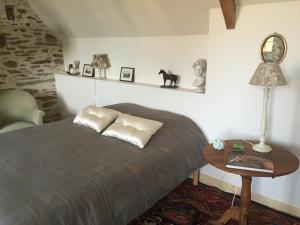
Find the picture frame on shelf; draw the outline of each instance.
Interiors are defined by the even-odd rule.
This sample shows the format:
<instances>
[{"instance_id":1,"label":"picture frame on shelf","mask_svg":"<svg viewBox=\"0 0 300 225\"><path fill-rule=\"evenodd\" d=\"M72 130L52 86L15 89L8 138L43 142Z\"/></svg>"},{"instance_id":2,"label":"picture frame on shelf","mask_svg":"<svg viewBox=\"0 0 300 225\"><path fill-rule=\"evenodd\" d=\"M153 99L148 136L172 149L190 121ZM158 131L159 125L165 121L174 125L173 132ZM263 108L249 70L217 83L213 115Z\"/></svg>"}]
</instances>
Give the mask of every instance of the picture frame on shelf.
<instances>
[{"instance_id":1,"label":"picture frame on shelf","mask_svg":"<svg viewBox=\"0 0 300 225\"><path fill-rule=\"evenodd\" d=\"M134 68L128 67L121 67L120 75L120 79L118 80L123 81L130 82L134 82L135 70Z\"/></svg>"},{"instance_id":2,"label":"picture frame on shelf","mask_svg":"<svg viewBox=\"0 0 300 225\"><path fill-rule=\"evenodd\" d=\"M83 68L82 76L90 77L94 77L94 68L89 64L85 64L84 63Z\"/></svg>"}]
</instances>

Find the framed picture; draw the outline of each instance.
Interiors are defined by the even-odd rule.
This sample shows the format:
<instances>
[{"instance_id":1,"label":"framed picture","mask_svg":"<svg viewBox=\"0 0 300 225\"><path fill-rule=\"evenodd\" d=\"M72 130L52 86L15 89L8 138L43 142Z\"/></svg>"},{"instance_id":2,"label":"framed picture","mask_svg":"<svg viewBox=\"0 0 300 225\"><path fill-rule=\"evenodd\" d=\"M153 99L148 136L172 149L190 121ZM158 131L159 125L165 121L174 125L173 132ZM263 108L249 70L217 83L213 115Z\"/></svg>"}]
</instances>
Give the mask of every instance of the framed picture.
<instances>
[{"instance_id":1,"label":"framed picture","mask_svg":"<svg viewBox=\"0 0 300 225\"><path fill-rule=\"evenodd\" d=\"M120 77L120 81L134 82L134 74L135 70L134 68L126 67L121 67Z\"/></svg>"},{"instance_id":2,"label":"framed picture","mask_svg":"<svg viewBox=\"0 0 300 225\"><path fill-rule=\"evenodd\" d=\"M93 77L94 75L94 68L89 64L84 64L83 69L82 76Z\"/></svg>"}]
</instances>

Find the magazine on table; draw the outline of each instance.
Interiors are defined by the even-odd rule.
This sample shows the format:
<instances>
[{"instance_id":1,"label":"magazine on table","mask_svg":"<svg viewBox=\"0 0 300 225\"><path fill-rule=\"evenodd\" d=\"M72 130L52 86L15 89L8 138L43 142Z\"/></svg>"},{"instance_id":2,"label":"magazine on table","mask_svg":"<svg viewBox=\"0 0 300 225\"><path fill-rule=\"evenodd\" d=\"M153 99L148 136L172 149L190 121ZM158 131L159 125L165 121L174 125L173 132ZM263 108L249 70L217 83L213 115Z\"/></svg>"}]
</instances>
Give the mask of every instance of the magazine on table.
<instances>
[{"instance_id":1,"label":"magazine on table","mask_svg":"<svg viewBox=\"0 0 300 225\"><path fill-rule=\"evenodd\" d=\"M226 165L227 168L232 168L246 170L263 172L272 173L274 172L274 165L270 154L260 154L258 155L254 153L248 152L237 152L231 151L228 158Z\"/></svg>"}]
</instances>

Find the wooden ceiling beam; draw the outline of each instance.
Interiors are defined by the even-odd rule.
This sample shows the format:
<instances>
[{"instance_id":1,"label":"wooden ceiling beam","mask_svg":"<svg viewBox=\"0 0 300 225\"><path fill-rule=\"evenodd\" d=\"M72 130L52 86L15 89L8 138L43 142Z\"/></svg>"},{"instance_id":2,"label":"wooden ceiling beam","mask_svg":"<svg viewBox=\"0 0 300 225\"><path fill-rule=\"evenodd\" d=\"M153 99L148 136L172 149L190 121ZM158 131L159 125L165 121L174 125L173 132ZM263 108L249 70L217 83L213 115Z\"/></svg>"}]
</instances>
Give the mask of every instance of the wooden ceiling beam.
<instances>
[{"instance_id":1,"label":"wooden ceiling beam","mask_svg":"<svg viewBox=\"0 0 300 225\"><path fill-rule=\"evenodd\" d=\"M233 29L235 28L236 20L236 5L235 0L219 0L220 2L221 7L225 21L227 30L228 29Z\"/></svg>"}]
</instances>

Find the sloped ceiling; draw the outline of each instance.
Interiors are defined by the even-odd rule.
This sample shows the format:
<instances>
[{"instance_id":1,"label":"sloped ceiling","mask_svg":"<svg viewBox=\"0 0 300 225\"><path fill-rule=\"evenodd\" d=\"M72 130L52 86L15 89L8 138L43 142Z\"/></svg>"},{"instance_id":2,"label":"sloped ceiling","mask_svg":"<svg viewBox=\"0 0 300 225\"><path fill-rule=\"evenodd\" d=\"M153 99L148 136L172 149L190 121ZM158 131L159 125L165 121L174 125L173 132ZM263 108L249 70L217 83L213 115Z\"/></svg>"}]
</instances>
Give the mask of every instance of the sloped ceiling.
<instances>
[{"instance_id":1,"label":"sloped ceiling","mask_svg":"<svg viewBox=\"0 0 300 225\"><path fill-rule=\"evenodd\" d=\"M28 0L31 6L44 22L55 32L65 37L117 37L140 36L154 36L177 35L208 34L209 8L219 7L219 0ZM258 4L271 2L288 1L286 0L238 0L237 5L252 4Z\"/></svg>"}]
</instances>

